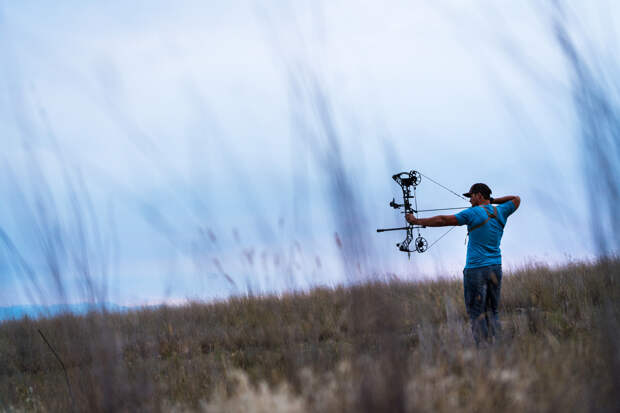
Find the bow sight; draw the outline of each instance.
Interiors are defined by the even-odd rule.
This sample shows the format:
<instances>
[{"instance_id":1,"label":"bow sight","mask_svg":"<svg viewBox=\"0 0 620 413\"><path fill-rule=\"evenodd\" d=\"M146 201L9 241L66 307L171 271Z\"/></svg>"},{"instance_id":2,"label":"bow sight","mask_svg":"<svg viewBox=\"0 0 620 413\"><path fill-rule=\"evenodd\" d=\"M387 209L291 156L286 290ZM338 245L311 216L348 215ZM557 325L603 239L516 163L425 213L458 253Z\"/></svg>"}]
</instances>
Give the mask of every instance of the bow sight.
<instances>
[{"instance_id":1,"label":"bow sight","mask_svg":"<svg viewBox=\"0 0 620 413\"><path fill-rule=\"evenodd\" d=\"M416 214L420 212L460 209L468 208L467 207L449 208L418 210L416 192L416 187L420 184L423 175L419 171L412 170L408 172L403 172L393 175L392 179L401 187L403 195L403 203L397 203L394 198L389 204L394 209L403 209L402 214ZM422 253L426 251L440 239L450 231L453 227L436 240L429 246L427 241L420 233L420 228L427 228L424 226L411 224L407 222L407 227L377 229L377 232L396 231L402 230L406 231L406 238L401 242L396 244L400 251L406 252L410 258L411 252L415 252ZM454 192L430 178L426 177L432 182L451 192L462 199L463 197ZM417 236L414 240L414 230L417 230ZM414 241L413 248L410 247L412 241ZM410 201L413 200L413 205Z\"/></svg>"}]
</instances>

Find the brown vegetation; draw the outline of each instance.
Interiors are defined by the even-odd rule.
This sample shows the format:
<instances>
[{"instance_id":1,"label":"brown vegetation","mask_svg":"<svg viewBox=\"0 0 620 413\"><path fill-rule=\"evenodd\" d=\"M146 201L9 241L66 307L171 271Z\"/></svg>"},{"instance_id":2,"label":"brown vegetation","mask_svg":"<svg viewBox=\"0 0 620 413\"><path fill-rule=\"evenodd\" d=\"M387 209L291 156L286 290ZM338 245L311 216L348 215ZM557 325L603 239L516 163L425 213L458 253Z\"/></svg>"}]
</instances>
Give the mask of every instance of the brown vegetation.
<instances>
[{"instance_id":1,"label":"brown vegetation","mask_svg":"<svg viewBox=\"0 0 620 413\"><path fill-rule=\"evenodd\" d=\"M76 411L174 410L179 411L456 411L557 411L616 410L620 402L620 311L619 260L591 264L575 263L556 270L534 265L504 277L502 295L503 339L486 348L478 349L473 345L464 307L461 280L447 279L421 283L377 282L348 288L322 289L279 297L246 297L213 304L194 303L186 306L143 309L121 314L65 315L49 319L8 321L0 324L0 410L69 411L73 408L62 368L36 330L41 330L66 364Z\"/></svg>"}]
</instances>

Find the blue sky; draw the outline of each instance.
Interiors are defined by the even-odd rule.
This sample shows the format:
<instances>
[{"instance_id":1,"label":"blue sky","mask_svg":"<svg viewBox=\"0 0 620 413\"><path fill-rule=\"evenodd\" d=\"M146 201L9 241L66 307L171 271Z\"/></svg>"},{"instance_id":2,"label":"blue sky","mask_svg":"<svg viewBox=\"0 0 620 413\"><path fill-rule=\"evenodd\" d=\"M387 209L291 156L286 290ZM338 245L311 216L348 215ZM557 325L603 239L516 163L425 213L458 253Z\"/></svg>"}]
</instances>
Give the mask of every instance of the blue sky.
<instances>
[{"instance_id":1,"label":"blue sky","mask_svg":"<svg viewBox=\"0 0 620 413\"><path fill-rule=\"evenodd\" d=\"M123 304L221 297L245 291L269 292L343 283L347 278L334 237L341 216L356 216L356 240L367 256L359 277L392 274L408 279L459 275L465 259L464 228L455 229L427 253L413 256L410 261L394 247L404 233L375 234L375 228L400 225L402 219L386 203L400 192L390 177L397 172L416 169L461 193L476 181L488 182L495 195L517 194L523 197L523 207L510 219L503 242L504 264L511 269L533 261L557 262L591 257L583 182L570 89L563 61L551 36L545 10L524 3L497 9L492 2L252 2L135 2L30 2L4 2L0 8L0 134L3 144L0 225L36 271L39 294L25 295L29 282L9 265L14 256L5 250L2 264L0 301L8 305L34 301L80 300L85 296L80 279L86 261L98 283L107 280L109 300ZM312 98L317 89L324 94L337 138L342 167L354 189L356 205L339 204L333 200L334 178L324 163L335 155ZM68 252L61 260L70 293L59 297L50 281L49 261L42 250L41 230L60 233ZM594 41L606 46L617 11L606 2L594 2L592 7L576 13ZM420 187L419 203L426 208L461 205L457 198L426 181ZM56 206L46 228L26 206L36 206L41 193ZM77 224L67 181L75 186L85 221ZM432 242L442 230L429 230L426 237ZM73 252L86 245L81 261ZM88 228L80 239L80 225Z\"/></svg>"}]
</instances>

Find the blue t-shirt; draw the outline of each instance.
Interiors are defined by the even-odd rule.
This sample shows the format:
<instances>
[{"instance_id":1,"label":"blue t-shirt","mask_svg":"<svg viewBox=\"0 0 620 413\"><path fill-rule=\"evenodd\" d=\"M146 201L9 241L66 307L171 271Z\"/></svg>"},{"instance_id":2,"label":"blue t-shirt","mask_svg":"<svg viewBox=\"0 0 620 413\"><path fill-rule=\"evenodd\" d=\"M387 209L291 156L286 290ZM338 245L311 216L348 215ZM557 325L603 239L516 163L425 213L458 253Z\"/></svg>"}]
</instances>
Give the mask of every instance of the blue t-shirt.
<instances>
[{"instance_id":1,"label":"blue t-shirt","mask_svg":"<svg viewBox=\"0 0 620 413\"><path fill-rule=\"evenodd\" d=\"M501 258L500 243L503 233L503 227L506 223L508 216L512 214L516 209L515 205L511 200L499 205L495 205L501 225L496 218L492 218L484 225L473 230L471 229L481 224L488 218L486 210L493 215L493 205L486 205L471 207L455 215L459 225L463 225L467 224L469 233L469 239L467 249L466 268L477 268L492 265L501 264Z\"/></svg>"}]
</instances>

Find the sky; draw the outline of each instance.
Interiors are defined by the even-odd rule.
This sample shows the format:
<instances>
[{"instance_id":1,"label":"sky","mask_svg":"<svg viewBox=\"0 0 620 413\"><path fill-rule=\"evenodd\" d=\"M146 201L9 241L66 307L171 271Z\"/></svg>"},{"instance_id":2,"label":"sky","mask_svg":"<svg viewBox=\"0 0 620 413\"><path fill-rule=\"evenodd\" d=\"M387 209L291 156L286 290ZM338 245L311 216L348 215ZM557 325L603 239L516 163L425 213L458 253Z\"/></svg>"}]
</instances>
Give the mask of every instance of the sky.
<instances>
[{"instance_id":1,"label":"sky","mask_svg":"<svg viewBox=\"0 0 620 413\"><path fill-rule=\"evenodd\" d=\"M376 234L376 228L402 225L405 219L387 205L401 194L391 175L415 169L461 194L475 182L487 182L495 195L521 195L522 206L509 220L502 243L504 266L510 270L538 262L555 264L592 257L597 253L590 239L578 130L566 65L551 32L549 10L533 1L496 7L495 2L401 1L382 3L362 1L238 1L127 2L0 2L0 136L2 147L0 226L4 243L0 260L0 304L76 302L96 296L123 305L225 298L232 294L277 293L320 285L332 286L375 277L394 277L410 280L460 276L465 258L465 227L456 228L425 253L408 258L394 246L405 237L402 232ZM580 27L602 51L619 40L613 30L618 11L609 1L567 2ZM419 208L465 207L467 203L424 178L418 189ZM445 231L430 228L422 234L432 243Z\"/></svg>"}]
</instances>

